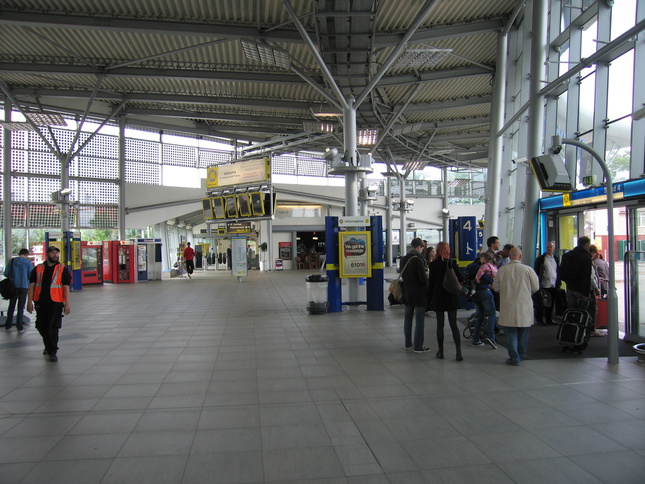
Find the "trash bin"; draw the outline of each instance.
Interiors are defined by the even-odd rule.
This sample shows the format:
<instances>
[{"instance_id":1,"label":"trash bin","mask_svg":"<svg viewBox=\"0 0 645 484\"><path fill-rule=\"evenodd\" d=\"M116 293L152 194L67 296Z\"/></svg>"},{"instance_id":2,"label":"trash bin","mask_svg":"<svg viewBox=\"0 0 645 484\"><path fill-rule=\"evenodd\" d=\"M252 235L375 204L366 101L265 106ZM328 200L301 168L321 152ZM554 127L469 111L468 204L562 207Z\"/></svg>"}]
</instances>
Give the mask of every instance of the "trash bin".
<instances>
[{"instance_id":1,"label":"trash bin","mask_svg":"<svg viewBox=\"0 0 645 484\"><path fill-rule=\"evenodd\" d=\"M326 275L314 274L306 276L307 301L308 299L307 309L310 314L326 314L328 307L327 295L329 278Z\"/></svg>"}]
</instances>

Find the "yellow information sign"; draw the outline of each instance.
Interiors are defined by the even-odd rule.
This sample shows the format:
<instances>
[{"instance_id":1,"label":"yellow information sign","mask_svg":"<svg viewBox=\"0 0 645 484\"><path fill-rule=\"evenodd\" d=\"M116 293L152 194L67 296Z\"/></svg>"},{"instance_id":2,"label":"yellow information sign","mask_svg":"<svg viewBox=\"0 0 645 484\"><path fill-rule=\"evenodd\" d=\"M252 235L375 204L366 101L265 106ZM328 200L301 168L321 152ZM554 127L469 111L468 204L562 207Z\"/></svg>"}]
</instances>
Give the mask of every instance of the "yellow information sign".
<instances>
[{"instance_id":1,"label":"yellow information sign","mask_svg":"<svg viewBox=\"0 0 645 484\"><path fill-rule=\"evenodd\" d=\"M339 274L341 278L350 278L371 277L372 273L371 262L371 233L366 231L346 231L339 233L339 252L340 270Z\"/></svg>"}]
</instances>

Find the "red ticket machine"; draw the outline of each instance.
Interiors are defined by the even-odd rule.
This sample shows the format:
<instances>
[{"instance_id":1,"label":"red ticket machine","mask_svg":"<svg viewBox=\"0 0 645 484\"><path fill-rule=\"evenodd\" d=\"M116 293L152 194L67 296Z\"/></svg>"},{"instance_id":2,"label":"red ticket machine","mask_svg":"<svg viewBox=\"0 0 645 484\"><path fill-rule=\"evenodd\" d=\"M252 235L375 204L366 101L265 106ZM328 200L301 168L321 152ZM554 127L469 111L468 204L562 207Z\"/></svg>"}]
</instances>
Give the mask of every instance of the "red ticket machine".
<instances>
[{"instance_id":1,"label":"red ticket machine","mask_svg":"<svg viewBox=\"0 0 645 484\"><path fill-rule=\"evenodd\" d=\"M136 280L136 256L135 249L136 247L132 241L103 241L103 281L107 283L134 283Z\"/></svg>"},{"instance_id":2,"label":"red ticket machine","mask_svg":"<svg viewBox=\"0 0 645 484\"><path fill-rule=\"evenodd\" d=\"M90 241L81 241L81 268L82 284L103 284L103 270L102 247L102 242Z\"/></svg>"}]
</instances>

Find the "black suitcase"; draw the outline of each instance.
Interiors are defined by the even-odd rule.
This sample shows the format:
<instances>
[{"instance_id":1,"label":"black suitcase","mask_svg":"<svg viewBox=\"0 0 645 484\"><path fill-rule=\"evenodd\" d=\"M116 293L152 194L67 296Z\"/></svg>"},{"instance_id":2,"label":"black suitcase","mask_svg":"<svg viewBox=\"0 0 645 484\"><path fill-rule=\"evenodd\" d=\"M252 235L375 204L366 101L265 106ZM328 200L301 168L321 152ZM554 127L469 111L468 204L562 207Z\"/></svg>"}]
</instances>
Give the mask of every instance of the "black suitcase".
<instances>
[{"instance_id":1,"label":"black suitcase","mask_svg":"<svg viewBox=\"0 0 645 484\"><path fill-rule=\"evenodd\" d=\"M576 309L567 309L564 314L556 335L556 341L563 347L563 351L575 351L580 354L588 345L590 335L594 330L591 316L586 310Z\"/></svg>"}]
</instances>

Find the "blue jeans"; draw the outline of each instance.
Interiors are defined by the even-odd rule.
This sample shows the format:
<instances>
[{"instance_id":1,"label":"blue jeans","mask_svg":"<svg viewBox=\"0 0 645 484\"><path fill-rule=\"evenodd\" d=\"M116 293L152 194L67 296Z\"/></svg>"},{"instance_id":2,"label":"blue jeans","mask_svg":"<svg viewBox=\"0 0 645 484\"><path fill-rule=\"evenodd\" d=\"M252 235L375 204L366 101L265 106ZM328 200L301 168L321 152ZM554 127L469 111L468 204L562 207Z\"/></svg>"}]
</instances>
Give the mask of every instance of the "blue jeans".
<instances>
[{"instance_id":1,"label":"blue jeans","mask_svg":"<svg viewBox=\"0 0 645 484\"><path fill-rule=\"evenodd\" d=\"M13 321L14 310L16 310L16 326L19 331L23 329L23 315L28 293L28 289L24 288L16 288L17 295L10 299L9 305L7 309L7 316L5 324L5 328L8 330L12 327Z\"/></svg>"},{"instance_id":2,"label":"blue jeans","mask_svg":"<svg viewBox=\"0 0 645 484\"><path fill-rule=\"evenodd\" d=\"M412 345L415 350L420 350L423 348L424 338L424 324L426 307L416 307L405 305L404 308L404 329L405 347L408 348ZM413 314L415 320L414 343L412 341L412 330Z\"/></svg>"},{"instance_id":3,"label":"blue jeans","mask_svg":"<svg viewBox=\"0 0 645 484\"><path fill-rule=\"evenodd\" d=\"M473 336L473 343L479 342L479 337L484 318L486 318L487 337L493 341L495 341L495 335L496 311L493 294L489 289L478 289L472 299L476 307L477 315Z\"/></svg>"},{"instance_id":4,"label":"blue jeans","mask_svg":"<svg viewBox=\"0 0 645 484\"><path fill-rule=\"evenodd\" d=\"M510 360L513 364L517 364L526 357L526 353L529 336L529 327L506 327L506 333L507 349Z\"/></svg>"}]
</instances>

